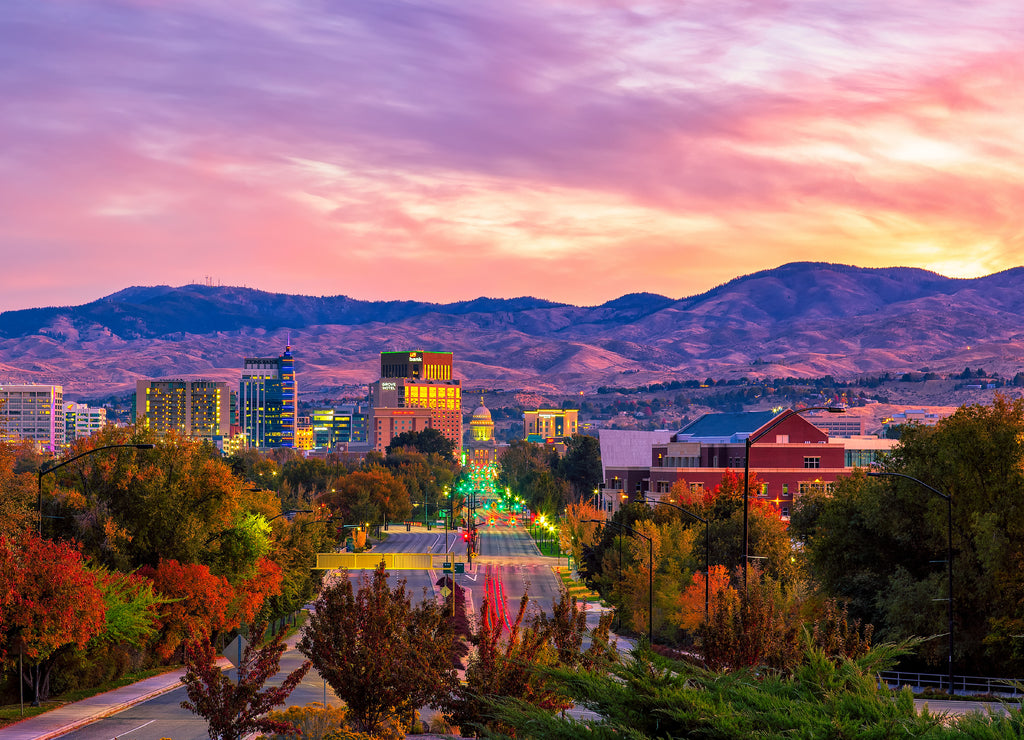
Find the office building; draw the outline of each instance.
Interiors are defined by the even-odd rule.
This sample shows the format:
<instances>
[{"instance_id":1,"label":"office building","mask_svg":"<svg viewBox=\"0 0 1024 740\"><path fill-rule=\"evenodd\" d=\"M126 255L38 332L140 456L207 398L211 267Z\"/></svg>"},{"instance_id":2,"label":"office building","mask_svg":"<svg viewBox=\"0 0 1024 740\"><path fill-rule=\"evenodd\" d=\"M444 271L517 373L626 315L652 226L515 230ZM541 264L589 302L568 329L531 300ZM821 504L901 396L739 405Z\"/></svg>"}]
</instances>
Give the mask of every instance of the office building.
<instances>
[{"instance_id":1,"label":"office building","mask_svg":"<svg viewBox=\"0 0 1024 740\"><path fill-rule=\"evenodd\" d=\"M181 434L214 442L218 442L230 436L231 427L230 422L231 389L228 383L222 381L177 379L173 380L139 380L136 384L136 424L161 434L173 431Z\"/></svg>"},{"instance_id":2,"label":"office building","mask_svg":"<svg viewBox=\"0 0 1024 740\"><path fill-rule=\"evenodd\" d=\"M91 407L85 404L73 402L67 402L64 407L65 427L65 445L69 445L76 440L90 437L106 425L106 409L101 407Z\"/></svg>"},{"instance_id":3,"label":"office building","mask_svg":"<svg viewBox=\"0 0 1024 740\"><path fill-rule=\"evenodd\" d=\"M298 390L290 344L281 355L275 358L245 358L238 396L238 422L251 447L264 448L295 447L297 420L296 411Z\"/></svg>"},{"instance_id":4,"label":"office building","mask_svg":"<svg viewBox=\"0 0 1024 740\"><path fill-rule=\"evenodd\" d=\"M443 381L452 379L453 355L449 352L426 352L417 350L400 352L382 352L380 377L384 379L393 378L404 378L422 380L434 380Z\"/></svg>"},{"instance_id":5,"label":"office building","mask_svg":"<svg viewBox=\"0 0 1024 740\"><path fill-rule=\"evenodd\" d=\"M365 410L354 404L346 404L335 408L314 409L311 416L311 425L314 431L314 447L318 449L334 449L339 446L355 443L365 443L367 439L367 414Z\"/></svg>"},{"instance_id":6,"label":"office building","mask_svg":"<svg viewBox=\"0 0 1024 740\"><path fill-rule=\"evenodd\" d=\"M0 386L0 438L12 441L27 440L34 442L39 449L54 453L59 452L65 443L65 427L63 389L60 385L11 384Z\"/></svg>"},{"instance_id":7,"label":"office building","mask_svg":"<svg viewBox=\"0 0 1024 740\"><path fill-rule=\"evenodd\" d=\"M561 442L566 437L570 437L578 433L578 411L574 409L539 409L523 412L524 428L524 436L527 441L550 444Z\"/></svg>"},{"instance_id":8,"label":"office building","mask_svg":"<svg viewBox=\"0 0 1024 740\"><path fill-rule=\"evenodd\" d=\"M789 516L793 502L798 496L811 490L829 490L836 479L851 472L847 465L844 443L830 441L827 434L796 413L778 421L774 412L756 412L706 414L677 432L656 432L644 433L601 430L600 436L604 486L607 492L617 492L622 502L645 496L660 498L669 492L674 484L683 482L693 491L713 491L729 474L742 477L746 458L746 438L753 437L759 440L749 448L751 477L760 482L756 498L774 506L784 518Z\"/></svg>"}]
</instances>

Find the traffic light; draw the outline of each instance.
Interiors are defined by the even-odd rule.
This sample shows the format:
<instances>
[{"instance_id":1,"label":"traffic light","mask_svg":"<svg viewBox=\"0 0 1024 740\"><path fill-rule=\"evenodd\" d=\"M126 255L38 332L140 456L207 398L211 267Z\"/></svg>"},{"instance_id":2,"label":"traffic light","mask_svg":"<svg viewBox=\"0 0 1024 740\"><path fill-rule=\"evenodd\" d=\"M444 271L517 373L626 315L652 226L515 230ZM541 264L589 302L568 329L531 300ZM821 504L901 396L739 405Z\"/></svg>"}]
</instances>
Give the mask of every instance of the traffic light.
<instances>
[{"instance_id":1,"label":"traffic light","mask_svg":"<svg viewBox=\"0 0 1024 740\"><path fill-rule=\"evenodd\" d=\"M462 534L462 540L468 542L470 539L470 534L468 530L464 530Z\"/></svg>"}]
</instances>

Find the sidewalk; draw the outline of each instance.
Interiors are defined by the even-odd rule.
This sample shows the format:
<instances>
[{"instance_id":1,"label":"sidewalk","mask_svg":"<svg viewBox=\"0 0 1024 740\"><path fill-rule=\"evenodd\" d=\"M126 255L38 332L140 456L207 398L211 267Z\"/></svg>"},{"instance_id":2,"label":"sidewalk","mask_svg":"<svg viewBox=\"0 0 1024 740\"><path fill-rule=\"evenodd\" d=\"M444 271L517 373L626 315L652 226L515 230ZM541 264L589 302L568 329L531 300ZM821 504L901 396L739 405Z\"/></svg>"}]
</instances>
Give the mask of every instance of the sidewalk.
<instances>
[{"instance_id":1,"label":"sidewalk","mask_svg":"<svg viewBox=\"0 0 1024 740\"><path fill-rule=\"evenodd\" d=\"M46 740L66 734L91 723L183 686L181 679L185 673L184 667L75 702L69 703L39 715L15 723L0 729L0 740ZM302 635L298 631L284 640L289 649L295 648ZM217 657L217 665L223 670L233 669L233 664L223 657Z\"/></svg>"},{"instance_id":2,"label":"sidewalk","mask_svg":"<svg viewBox=\"0 0 1024 740\"><path fill-rule=\"evenodd\" d=\"M182 686L180 679L186 673L182 667L132 684L65 705L0 729L0 740L45 740L63 735L98 720ZM223 658L217 662L223 663L222 668L227 668L231 665Z\"/></svg>"}]
</instances>

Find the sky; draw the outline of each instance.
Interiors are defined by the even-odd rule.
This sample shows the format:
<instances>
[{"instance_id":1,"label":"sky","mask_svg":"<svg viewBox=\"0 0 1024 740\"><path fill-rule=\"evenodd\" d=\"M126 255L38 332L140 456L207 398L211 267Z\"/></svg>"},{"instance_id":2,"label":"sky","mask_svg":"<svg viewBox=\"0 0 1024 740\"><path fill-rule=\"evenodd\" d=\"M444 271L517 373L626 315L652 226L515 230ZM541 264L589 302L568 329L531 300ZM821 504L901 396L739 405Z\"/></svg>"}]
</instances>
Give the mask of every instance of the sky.
<instances>
[{"instance_id":1,"label":"sky","mask_svg":"<svg viewBox=\"0 0 1024 740\"><path fill-rule=\"evenodd\" d=\"M206 282L288 293L449 302L480 297L532 296L587 306L644 290L681 299L737 277L795 261L825 261L869 267L916 266L954 277L973 277L1024 264L1024 7L1020 0L635 0L407 0L2 0L0 39L0 310L89 302L129 286Z\"/></svg>"}]
</instances>

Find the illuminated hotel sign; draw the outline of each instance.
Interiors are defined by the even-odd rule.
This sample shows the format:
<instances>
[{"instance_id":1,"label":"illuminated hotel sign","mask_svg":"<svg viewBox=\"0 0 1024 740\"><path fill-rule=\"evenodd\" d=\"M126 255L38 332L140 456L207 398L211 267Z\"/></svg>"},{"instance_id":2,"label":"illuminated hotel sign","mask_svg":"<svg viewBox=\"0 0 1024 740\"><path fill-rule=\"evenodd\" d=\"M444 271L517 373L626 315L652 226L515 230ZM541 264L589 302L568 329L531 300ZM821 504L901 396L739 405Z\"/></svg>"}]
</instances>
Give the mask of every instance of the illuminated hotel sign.
<instances>
[{"instance_id":1,"label":"illuminated hotel sign","mask_svg":"<svg viewBox=\"0 0 1024 740\"><path fill-rule=\"evenodd\" d=\"M389 391L397 389L397 383L394 381L381 381L381 387L383 391Z\"/></svg>"}]
</instances>

